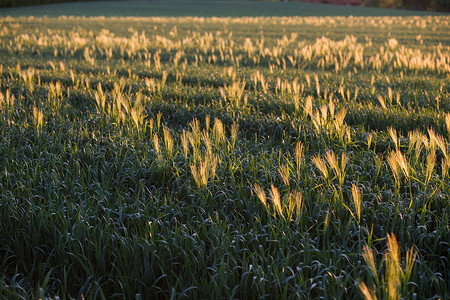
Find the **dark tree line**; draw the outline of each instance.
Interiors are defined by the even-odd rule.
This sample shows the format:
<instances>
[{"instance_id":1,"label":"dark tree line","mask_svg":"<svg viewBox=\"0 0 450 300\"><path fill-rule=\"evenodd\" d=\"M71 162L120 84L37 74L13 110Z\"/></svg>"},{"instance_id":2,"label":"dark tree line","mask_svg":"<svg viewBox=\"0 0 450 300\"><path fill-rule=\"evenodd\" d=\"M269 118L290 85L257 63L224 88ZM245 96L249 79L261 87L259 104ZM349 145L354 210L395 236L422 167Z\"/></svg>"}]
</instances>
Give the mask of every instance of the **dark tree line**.
<instances>
[{"instance_id":1,"label":"dark tree line","mask_svg":"<svg viewBox=\"0 0 450 300\"><path fill-rule=\"evenodd\" d=\"M418 10L422 10L441 11L450 12L450 0L365 0L365 4L369 6L385 7L394 8L402 8Z\"/></svg>"},{"instance_id":2,"label":"dark tree line","mask_svg":"<svg viewBox=\"0 0 450 300\"><path fill-rule=\"evenodd\" d=\"M72 2L93 1L95 0L0 0L0 7L6 8L7 7L13 7L26 6L37 5L55 3Z\"/></svg>"},{"instance_id":3,"label":"dark tree line","mask_svg":"<svg viewBox=\"0 0 450 300\"><path fill-rule=\"evenodd\" d=\"M422 10L439 11L450 12L450 0L363 0L364 5L368 6L383 7L398 8L402 8L418 10ZM12 7L45 4L54 3L73 2L92 1L96 0L0 0L0 7ZM332 0L323 0L320 2L327 3L332 3ZM291 1L303 1L301 0L288 0Z\"/></svg>"}]
</instances>

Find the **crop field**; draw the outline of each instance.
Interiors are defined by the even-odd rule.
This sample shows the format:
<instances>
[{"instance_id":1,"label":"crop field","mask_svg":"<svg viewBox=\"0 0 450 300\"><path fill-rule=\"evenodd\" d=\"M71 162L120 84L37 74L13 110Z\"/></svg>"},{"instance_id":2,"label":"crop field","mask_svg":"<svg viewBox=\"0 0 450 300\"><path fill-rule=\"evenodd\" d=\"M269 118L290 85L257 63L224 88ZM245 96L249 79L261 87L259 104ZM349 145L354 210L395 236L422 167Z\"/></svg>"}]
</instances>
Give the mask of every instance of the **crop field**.
<instances>
[{"instance_id":1,"label":"crop field","mask_svg":"<svg viewBox=\"0 0 450 300\"><path fill-rule=\"evenodd\" d=\"M0 17L0 298L11 299L299 299L445 299L450 294L450 177L450 16L364 17L58 17Z\"/></svg>"}]
</instances>

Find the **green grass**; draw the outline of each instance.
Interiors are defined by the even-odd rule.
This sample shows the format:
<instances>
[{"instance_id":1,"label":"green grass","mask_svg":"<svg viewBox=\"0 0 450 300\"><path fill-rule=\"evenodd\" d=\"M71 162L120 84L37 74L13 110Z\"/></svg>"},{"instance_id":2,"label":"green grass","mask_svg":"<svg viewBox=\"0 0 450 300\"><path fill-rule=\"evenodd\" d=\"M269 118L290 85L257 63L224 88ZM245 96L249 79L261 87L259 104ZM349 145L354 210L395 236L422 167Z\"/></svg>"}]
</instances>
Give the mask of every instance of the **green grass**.
<instances>
[{"instance_id":1,"label":"green grass","mask_svg":"<svg viewBox=\"0 0 450 300\"><path fill-rule=\"evenodd\" d=\"M449 16L401 17L165 18L94 18L72 17L50 18L6 17L0 21L0 298L13 299L48 298L59 299L247 298L292 299L325 298L356 299L376 295L379 299L444 298L449 294L450 102Z\"/></svg>"},{"instance_id":2,"label":"green grass","mask_svg":"<svg viewBox=\"0 0 450 300\"><path fill-rule=\"evenodd\" d=\"M115 16L175 16L220 17L263 16L364 16L415 16L436 15L436 13L417 11L388 9L334 5L315 4L294 2L287 3L271 2L249 1L100 1L98 2L77 2L58 4L53 4L37 6L0 9L0 16L40 16L57 17L62 15L71 16L104 16L108 17Z\"/></svg>"}]
</instances>

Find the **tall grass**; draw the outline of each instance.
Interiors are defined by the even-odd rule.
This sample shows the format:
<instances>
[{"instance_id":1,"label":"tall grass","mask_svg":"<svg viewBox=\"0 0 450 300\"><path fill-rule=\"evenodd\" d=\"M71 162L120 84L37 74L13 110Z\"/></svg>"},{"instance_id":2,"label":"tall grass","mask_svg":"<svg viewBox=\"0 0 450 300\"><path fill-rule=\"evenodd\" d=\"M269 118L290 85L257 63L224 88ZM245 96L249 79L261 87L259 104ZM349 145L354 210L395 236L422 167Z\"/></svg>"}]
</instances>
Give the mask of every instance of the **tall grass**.
<instances>
[{"instance_id":1,"label":"tall grass","mask_svg":"<svg viewBox=\"0 0 450 300\"><path fill-rule=\"evenodd\" d=\"M444 298L449 292L448 244L449 236L449 140L450 134L448 16L420 17L190 18L0 18L0 298L86 298L312 298L375 299Z\"/></svg>"}]
</instances>

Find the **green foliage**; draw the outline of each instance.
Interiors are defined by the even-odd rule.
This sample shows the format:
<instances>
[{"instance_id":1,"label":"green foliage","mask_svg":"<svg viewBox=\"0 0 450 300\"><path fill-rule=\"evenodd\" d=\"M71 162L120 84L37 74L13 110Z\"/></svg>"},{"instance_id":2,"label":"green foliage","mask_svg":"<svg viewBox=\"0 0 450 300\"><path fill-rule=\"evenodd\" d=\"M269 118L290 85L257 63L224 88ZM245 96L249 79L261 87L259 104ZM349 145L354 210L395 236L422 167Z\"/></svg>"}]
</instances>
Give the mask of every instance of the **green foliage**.
<instances>
[{"instance_id":1,"label":"green foliage","mask_svg":"<svg viewBox=\"0 0 450 300\"><path fill-rule=\"evenodd\" d=\"M147 18L95 18L75 17L45 18L0 17L0 299L51 298L142 298L268 298L272 299L311 298L445 298L449 293L450 131L450 85L449 16L417 17Z\"/></svg>"}]
</instances>

